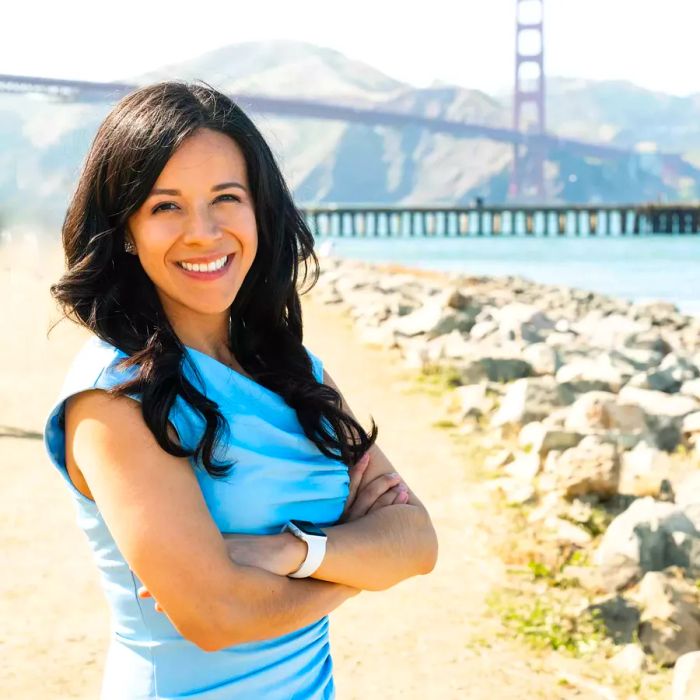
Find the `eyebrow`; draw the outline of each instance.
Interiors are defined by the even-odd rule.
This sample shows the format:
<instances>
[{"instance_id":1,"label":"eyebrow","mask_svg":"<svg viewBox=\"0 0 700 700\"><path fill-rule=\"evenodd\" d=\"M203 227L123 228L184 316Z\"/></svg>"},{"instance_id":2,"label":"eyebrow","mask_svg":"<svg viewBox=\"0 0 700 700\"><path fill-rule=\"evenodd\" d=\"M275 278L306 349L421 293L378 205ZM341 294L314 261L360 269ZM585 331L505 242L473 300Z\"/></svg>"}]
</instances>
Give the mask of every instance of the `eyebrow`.
<instances>
[{"instance_id":1,"label":"eyebrow","mask_svg":"<svg viewBox=\"0 0 700 700\"><path fill-rule=\"evenodd\" d=\"M211 188L211 192L217 192L224 189L231 188L239 188L245 192L247 192L246 188L241 184L234 181L217 184ZM149 196L164 194L169 195L177 196L181 194L180 190L170 189L154 189L150 192Z\"/></svg>"}]
</instances>

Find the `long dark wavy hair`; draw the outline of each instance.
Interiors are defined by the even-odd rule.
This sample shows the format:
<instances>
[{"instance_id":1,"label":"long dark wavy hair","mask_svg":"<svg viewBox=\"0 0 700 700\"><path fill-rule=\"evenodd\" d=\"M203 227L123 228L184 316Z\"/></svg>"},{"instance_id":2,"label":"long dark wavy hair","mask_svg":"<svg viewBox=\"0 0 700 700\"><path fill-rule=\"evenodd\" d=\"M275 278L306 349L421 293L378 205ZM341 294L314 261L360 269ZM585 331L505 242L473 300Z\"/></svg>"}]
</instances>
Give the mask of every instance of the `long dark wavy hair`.
<instances>
[{"instance_id":1,"label":"long dark wavy hair","mask_svg":"<svg viewBox=\"0 0 700 700\"><path fill-rule=\"evenodd\" d=\"M214 449L228 426L215 401L202 394L183 374L182 363L187 354L164 312L154 285L135 256L124 251L126 221L144 202L169 158L183 141L201 127L224 133L236 141L245 158L258 232L258 252L230 308L229 347L242 367L259 383L280 395L295 411L305 434L325 456L353 465L376 440L378 429L373 419L369 435L357 421L343 411L339 392L315 380L310 359L303 346L302 312L297 284L300 263L304 263L304 283L311 265L311 290L320 274L312 234L292 198L270 148L250 118L233 101L204 82L164 81L137 89L121 99L100 126L90 148L61 229L67 271L49 289L66 316L127 354L118 367L134 369L134 377L109 390L113 395L140 394L143 419L164 451L179 457L195 457L213 477L224 477L233 465L213 463ZM178 395L200 414L206 427L196 448L189 450L171 439L167 430L170 411Z\"/></svg>"}]
</instances>

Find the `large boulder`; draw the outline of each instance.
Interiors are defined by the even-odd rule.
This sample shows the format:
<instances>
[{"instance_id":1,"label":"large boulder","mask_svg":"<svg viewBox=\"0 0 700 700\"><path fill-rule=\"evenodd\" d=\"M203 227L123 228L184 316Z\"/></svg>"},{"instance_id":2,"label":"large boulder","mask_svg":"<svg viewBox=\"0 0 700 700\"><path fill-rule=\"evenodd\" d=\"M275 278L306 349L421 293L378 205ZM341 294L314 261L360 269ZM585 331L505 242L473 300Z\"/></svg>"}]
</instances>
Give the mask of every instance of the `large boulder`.
<instances>
[{"instance_id":1,"label":"large boulder","mask_svg":"<svg viewBox=\"0 0 700 700\"><path fill-rule=\"evenodd\" d=\"M672 700L697 700L700 696L700 651L692 651L681 655L677 658L674 665L672 695Z\"/></svg>"},{"instance_id":2,"label":"large boulder","mask_svg":"<svg viewBox=\"0 0 700 700\"><path fill-rule=\"evenodd\" d=\"M576 393L583 393L593 391L599 391L618 392L623 384L623 373L604 358L581 358L568 363L560 367L556 374L557 381L561 384L568 384Z\"/></svg>"},{"instance_id":3,"label":"large boulder","mask_svg":"<svg viewBox=\"0 0 700 700\"><path fill-rule=\"evenodd\" d=\"M687 381L682 384L679 390L681 394L689 396L695 399L700 402L700 378Z\"/></svg>"},{"instance_id":4,"label":"large boulder","mask_svg":"<svg viewBox=\"0 0 700 700\"><path fill-rule=\"evenodd\" d=\"M643 409L636 404L620 401L616 395L610 392L594 391L582 395L569 407L566 420L566 426L568 430L584 433L593 433L603 431L616 431L626 434L643 434L647 429L646 415Z\"/></svg>"},{"instance_id":5,"label":"large boulder","mask_svg":"<svg viewBox=\"0 0 700 700\"><path fill-rule=\"evenodd\" d=\"M679 394L668 394L664 392L626 386L620 392L618 401L639 406L648 416L649 429L653 433L656 446L660 449L672 452L682 439L682 423L684 416L700 410L700 403L692 397Z\"/></svg>"},{"instance_id":6,"label":"large boulder","mask_svg":"<svg viewBox=\"0 0 700 700\"><path fill-rule=\"evenodd\" d=\"M440 303L429 301L420 308L406 315L390 319L386 322L397 334L410 337L425 334L430 338L449 333L454 330L467 331L473 326L475 313L445 307Z\"/></svg>"},{"instance_id":7,"label":"large boulder","mask_svg":"<svg viewBox=\"0 0 700 700\"><path fill-rule=\"evenodd\" d=\"M579 433L568 431L554 429L550 428L540 421L536 421L527 424L522 428L519 434L518 439L519 446L544 458L550 451L555 450L562 451L578 445L584 436Z\"/></svg>"},{"instance_id":8,"label":"large boulder","mask_svg":"<svg viewBox=\"0 0 700 700\"><path fill-rule=\"evenodd\" d=\"M522 359L529 363L535 375L555 375L561 364L561 361L555 348L543 342L528 344L522 351Z\"/></svg>"},{"instance_id":9,"label":"large boulder","mask_svg":"<svg viewBox=\"0 0 700 700\"><path fill-rule=\"evenodd\" d=\"M499 408L492 418L492 425L496 427L507 425L521 426L528 422L542 420L556 408L567 405L573 401L573 394L567 389L559 385L553 377L549 376L518 379L509 386L502 400Z\"/></svg>"},{"instance_id":10,"label":"large boulder","mask_svg":"<svg viewBox=\"0 0 700 700\"><path fill-rule=\"evenodd\" d=\"M516 357L498 357L486 356L467 360L461 363L455 363L455 367L460 374L462 383L474 383L482 381L499 382L511 382L517 379L528 377L532 375L532 367L525 361Z\"/></svg>"},{"instance_id":11,"label":"large boulder","mask_svg":"<svg viewBox=\"0 0 700 700\"><path fill-rule=\"evenodd\" d=\"M572 499L576 497L594 494L604 499L616 495L619 481L620 463L617 446L609 442L604 442L594 436L587 436L575 446L561 452L552 450L548 453L538 485L538 491L559 491L567 498Z\"/></svg>"},{"instance_id":12,"label":"large boulder","mask_svg":"<svg viewBox=\"0 0 700 700\"><path fill-rule=\"evenodd\" d=\"M639 442L633 449L622 454L620 478L618 489L619 493L641 497L646 496L659 496L663 481L669 479L671 472L671 463L669 454L643 442Z\"/></svg>"},{"instance_id":13,"label":"large boulder","mask_svg":"<svg viewBox=\"0 0 700 700\"><path fill-rule=\"evenodd\" d=\"M640 334L649 330L650 326L648 322L636 321L624 315L618 314L605 315L600 311L596 310L590 312L572 324L572 328L575 332L584 337L594 346L604 348L614 348L636 334Z\"/></svg>"},{"instance_id":14,"label":"large boulder","mask_svg":"<svg viewBox=\"0 0 700 700\"><path fill-rule=\"evenodd\" d=\"M636 637L641 615L639 608L618 594L588 606L586 610L595 615L604 623L607 635L617 644L630 644Z\"/></svg>"},{"instance_id":15,"label":"large boulder","mask_svg":"<svg viewBox=\"0 0 700 700\"><path fill-rule=\"evenodd\" d=\"M680 568L672 567L663 572L658 571L646 573L631 597L643 609L639 627L639 640L646 652L652 654L659 664L667 666L673 665L679 657L687 653L700 650L700 610L697 587L685 580L683 572Z\"/></svg>"},{"instance_id":16,"label":"large boulder","mask_svg":"<svg viewBox=\"0 0 700 700\"><path fill-rule=\"evenodd\" d=\"M498 332L503 339L522 340L528 343L533 343L542 341L548 332L554 328L554 322L537 306L529 304L514 302L492 310L492 317L498 325Z\"/></svg>"},{"instance_id":17,"label":"large boulder","mask_svg":"<svg viewBox=\"0 0 700 700\"><path fill-rule=\"evenodd\" d=\"M644 497L636 500L610 524L593 556L593 563L600 567L603 580L608 591L620 590L637 581L648 571L660 571L671 565L682 566L694 572L697 568L696 562L700 545L700 535L696 528L697 514L673 503L658 501L651 497Z\"/></svg>"}]
</instances>

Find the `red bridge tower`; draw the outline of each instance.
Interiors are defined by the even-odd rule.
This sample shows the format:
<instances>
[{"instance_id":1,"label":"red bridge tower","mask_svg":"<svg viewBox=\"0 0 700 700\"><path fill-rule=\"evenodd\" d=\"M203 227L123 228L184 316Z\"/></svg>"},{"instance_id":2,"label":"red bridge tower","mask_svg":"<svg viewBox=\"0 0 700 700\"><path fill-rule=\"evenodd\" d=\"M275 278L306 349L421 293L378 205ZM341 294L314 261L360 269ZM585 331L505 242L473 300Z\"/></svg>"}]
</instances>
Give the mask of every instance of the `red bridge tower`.
<instances>
[{"instance_id":1,"label":"red bridge tower","mask_svg":"<svg viewBox=\"0 0 700 700\"><path fill-rule=\"evenodd\" d=\"M545 134L545 76L544 69L543 10L544 0L516 0L516 46L514 112L514 130L528 136ZM546 199L544 168L546 153L544 147L536 142L514 145L514 159L509 194L511 199L542 201Z\"/></svg>"}]
</instances>

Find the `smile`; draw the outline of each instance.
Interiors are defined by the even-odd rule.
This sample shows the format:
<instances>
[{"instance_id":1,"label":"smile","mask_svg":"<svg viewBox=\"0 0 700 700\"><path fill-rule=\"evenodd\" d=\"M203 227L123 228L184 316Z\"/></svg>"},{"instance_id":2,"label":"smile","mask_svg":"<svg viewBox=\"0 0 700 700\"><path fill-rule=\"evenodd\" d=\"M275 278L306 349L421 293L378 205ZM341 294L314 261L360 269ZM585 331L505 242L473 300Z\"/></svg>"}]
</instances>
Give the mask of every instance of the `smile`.
<instances>
[{"instance_id":1,"label":"smile","mask_svg":"<svg viewBox=\"0 0 700 700\"><path fill-rule=\"evenodd\" d=\"M219 278L228 270L235 255L228 255L211 261L207 263L189 263L185 261L177 262L177 267L185 274L196 279L203 279L210 280Z\"/></svg>"}]
</instances>

